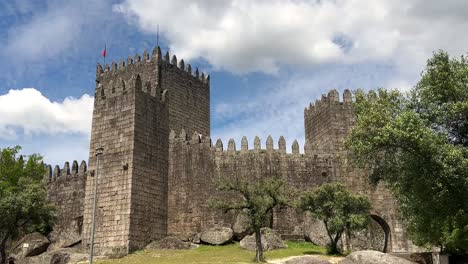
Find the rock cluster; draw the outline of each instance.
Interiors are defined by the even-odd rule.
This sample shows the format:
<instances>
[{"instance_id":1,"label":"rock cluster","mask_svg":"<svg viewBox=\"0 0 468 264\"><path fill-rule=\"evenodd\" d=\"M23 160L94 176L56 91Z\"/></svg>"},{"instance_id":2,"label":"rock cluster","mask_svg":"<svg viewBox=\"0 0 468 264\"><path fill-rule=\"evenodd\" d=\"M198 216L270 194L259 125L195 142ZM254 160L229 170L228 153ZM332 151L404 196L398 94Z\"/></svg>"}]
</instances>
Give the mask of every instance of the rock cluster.
<instances>
[{"instance_id":1,"label":"rock cluster","mask_svg":"<svg viewBox=\"0 0 468 264\"><path fill-rule=\"evenodd\" d=\"M287 248L287 246L283 241L280 236L277 232L269 228L262 228L261 231L261 236L262 248L265 250L272 250L276 249ZM256 249L255 233L254 235L247 236L243 238L240 242L240 246L245 249L253 251Z\"/></svg>"}]
</instances>

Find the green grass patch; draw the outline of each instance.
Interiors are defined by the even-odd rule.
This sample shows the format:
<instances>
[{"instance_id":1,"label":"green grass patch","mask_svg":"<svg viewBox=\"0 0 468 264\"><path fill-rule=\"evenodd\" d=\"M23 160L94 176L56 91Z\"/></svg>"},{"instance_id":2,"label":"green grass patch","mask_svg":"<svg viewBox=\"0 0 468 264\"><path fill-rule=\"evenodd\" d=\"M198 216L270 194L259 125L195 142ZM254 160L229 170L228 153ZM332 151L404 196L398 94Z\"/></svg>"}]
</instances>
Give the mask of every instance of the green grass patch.
<instances>
[{"instance_id":1,"label":"green grass patch","mask_svg":"<svg viewBox=\"0 0 468 264\"><path fill-rule=\"evenodd\" d=\"M221 246L215 246L201 245L199 248L191 250L144 250L138 251L120 259L104 260L98 261L99 264L115 264L119 263L138 264L174 264L197 263L201 264L228 263L254 263L255 252L245 250L241 248L238 242L232 244ZM264 252L267 260L299 255L326 254L326 248L313 245L312 243L287 241L288 248Z\"/></svg>"}]
</instances>

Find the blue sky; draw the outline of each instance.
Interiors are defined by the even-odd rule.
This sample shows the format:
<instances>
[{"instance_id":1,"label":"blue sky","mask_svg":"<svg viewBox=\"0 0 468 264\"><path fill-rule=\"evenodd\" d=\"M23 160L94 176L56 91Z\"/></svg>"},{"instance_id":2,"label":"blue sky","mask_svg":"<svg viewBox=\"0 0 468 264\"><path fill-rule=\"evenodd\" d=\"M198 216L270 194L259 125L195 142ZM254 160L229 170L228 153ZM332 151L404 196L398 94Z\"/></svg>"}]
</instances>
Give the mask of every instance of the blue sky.
<instances>
[{"instance_id":1,"label":"blue sky","mask_svg":"<svg viewBox=\"0 0 468 264\"><path fill-rule=\"evenodd\" d=\"M62 164L66 161L88 159L89 140L96 62L102 62L101 51L106 43L109 61L152 50L156 43L157 24L160 29L160 46L211 75L211 104L212 138L235 139L237 143L245 134L251 143L257 134L263 141L271 134L275 141L283 134L289 146L297 138L302 146L304 141L303 108L331 89L337 90L380 87L407 90L416 83L427 59L435 49L444 49L456 57L468 51L468 36L464 33L468 27L468 4L462 0L443 1L401 0L333 0L313 1L291 0L255 1L239 0L225 1L93 0L70 1L42 0L0 1L0 97L0 148L16 145L22 145L24 153L41 153L49 164Z\"/></svg>"}]
</instances>

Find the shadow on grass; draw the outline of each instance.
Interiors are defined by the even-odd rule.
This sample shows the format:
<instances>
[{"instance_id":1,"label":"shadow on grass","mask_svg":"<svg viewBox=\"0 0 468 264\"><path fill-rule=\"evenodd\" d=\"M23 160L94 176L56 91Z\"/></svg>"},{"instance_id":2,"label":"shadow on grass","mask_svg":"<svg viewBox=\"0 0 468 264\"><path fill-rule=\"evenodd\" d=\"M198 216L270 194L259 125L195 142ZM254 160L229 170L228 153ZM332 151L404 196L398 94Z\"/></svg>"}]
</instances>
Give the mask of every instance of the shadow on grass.
<instances>
[{"instance_id":1,"label":"shadow on grass","mask_svg":"<svg viewBox=\"0 0 468 264\"><path fill-rule=\"evenodd\" d=\"M305 251L304 250L303 255L312 255L323 254L323 252L318 250L311 250L307 251Z\"/></svg>"}]
</instances>

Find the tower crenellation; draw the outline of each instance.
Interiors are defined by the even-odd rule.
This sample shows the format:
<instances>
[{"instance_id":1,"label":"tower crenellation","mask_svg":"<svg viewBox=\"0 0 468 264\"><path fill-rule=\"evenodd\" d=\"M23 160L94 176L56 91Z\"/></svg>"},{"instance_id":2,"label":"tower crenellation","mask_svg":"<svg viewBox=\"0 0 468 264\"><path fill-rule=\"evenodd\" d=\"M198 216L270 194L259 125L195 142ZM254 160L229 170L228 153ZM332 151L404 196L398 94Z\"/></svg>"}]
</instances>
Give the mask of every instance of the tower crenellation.
<instances>
[{"instance_id":1,"label":"tower crenellation","mask_svg":"<svg viewBox=\"0 0 468 264\"><path fill-rule=\"evenodd\" d=\"M96 76L97 80L102 78L106 78L108 74L109 75L113 75L118 74L122 71L126 71L130 68L142 66L152 63L153 64L165 64L165 66L171 66L181 71L186 73L194 78L194 80L198 80L202 83L207 84L209 83L209 76L204 73L200 73L197 67L192 75L191 65L188 63L186 67L184 60L182 58L178 64L178 61L176 55L172 55L172 59L168 59L171 57L168 50L163 58L161 55L161 50L159 47L155 47L151 56L151 59L149 54L146 49L141 56L139 54L135 54L134 58L128 56L126 65L123 58L121 58L119 63L113 61L109 67L109 64L105 64L103 68L99 62L97 65Z\"/></svg>"},{"instance_id":2,"label":"tower crenellation","mask_svg":"<svg viewBox=\"0 0 468 264\"><path fill-rule=\"evenodd\" d=\"M319 100L305 108L304 113L305 137L307 144L306 150L316 149L318 152L335 153L343 151L344 147L344 141L354 125L355 118L352 103L352 94L348 89L344 90L342 99L340 102L339 93L334 89L325 94L323 94Z\"/></svg>"}]
</instances>

